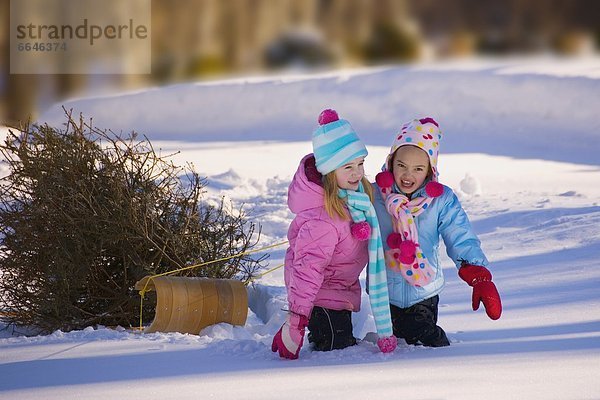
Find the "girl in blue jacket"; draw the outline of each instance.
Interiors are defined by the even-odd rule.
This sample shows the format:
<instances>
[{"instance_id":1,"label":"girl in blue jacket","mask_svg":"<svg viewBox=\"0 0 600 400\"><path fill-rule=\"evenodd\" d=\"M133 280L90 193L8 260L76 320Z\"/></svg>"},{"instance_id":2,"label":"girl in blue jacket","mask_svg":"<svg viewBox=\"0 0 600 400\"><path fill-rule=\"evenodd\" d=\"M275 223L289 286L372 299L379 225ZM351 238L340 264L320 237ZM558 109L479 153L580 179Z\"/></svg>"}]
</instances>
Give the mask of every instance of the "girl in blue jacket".
<instances>
[{"instance_id":1,"label":"girl in blue jacket","mask_svg":"<svg viewBox=\"0 0 600 400\"><path fill-rule=\"evenodd\" d=\"M502 307L499 295L487 266L488 262L480 246L480 242L472 229L467 216L456 196L450 188L437 182L438 172L437 167L439 143L442 136L438 123L432 117L410 121L405 124L395 138L382 172L376 176L375 191L375 207L382 235L387 272L389 296L394 336L405 339L407 343L436 347L450 345L449 341L443 329L437 325L439 295L445 282L438 256L439 241L440 235L446 246L448 256L455 262L460 277L473 287L472 306L475 311L482 301L488 315L493 320L500 318Z\"/></svg>"}]
</instances>

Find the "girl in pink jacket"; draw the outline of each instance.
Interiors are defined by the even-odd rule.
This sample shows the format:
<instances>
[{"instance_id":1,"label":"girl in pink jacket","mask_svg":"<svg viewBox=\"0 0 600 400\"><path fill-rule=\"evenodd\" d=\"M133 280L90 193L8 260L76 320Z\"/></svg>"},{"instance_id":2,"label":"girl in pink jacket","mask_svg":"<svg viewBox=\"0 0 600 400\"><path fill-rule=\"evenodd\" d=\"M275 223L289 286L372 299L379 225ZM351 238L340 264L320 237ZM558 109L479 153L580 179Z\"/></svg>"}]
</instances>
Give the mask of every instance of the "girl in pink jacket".
<instances>
[{"instance_id":1,"label":"girl in pink jacket","mask_svg":"<svg viewBox=\"0 0 600 400\"><path fill-rule=\"evenodd\" d=\"M312 133L313 152L302 159L288 190L288 206L296 215L288 230L289 247L285 259L285 282L288 296L289 312L285 323L273 338L272 350L284 358L297 359L302 346L306 326L309 331L308 339L315 350L325 351L344 348L356 344L352 329L351 313L360 311L361 289L358 276L368 263L370 301L379 336L378 345L383 352L394 351L397 339L392 334L383 250L375 211L372 204L372 189L364 174L363 163L367 150L347 121L340 120L334 110L324 110L319 117L319 127Z\"/></svg>"}]
</instances>

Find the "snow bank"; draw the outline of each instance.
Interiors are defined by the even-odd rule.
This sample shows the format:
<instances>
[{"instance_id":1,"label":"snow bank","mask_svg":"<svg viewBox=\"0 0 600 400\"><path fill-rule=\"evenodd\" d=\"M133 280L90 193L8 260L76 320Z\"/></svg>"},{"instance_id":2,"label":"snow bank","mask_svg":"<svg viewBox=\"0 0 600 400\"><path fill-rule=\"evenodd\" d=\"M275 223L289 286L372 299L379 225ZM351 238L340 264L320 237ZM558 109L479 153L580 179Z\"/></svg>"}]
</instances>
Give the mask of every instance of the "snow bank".
<instances>
[{"instance_id":1,"label":"snow bank","mask_svg":"<svg viewBox=\"0 0 600 400\"><path fill-rule=\"evenodd\" d=\"M316 124L316 117L323 108L333 107L354 126L368 144L388 146L390 136L403 122L416 117L433 116L440 122L444 135L444 152L456 153L475 152L516 157L598 164L597 150L600 146L600 119L596 117L600 104L600 58L574 60L567 63L544 58L531 60L476 61L427 66L404 66L299 76L275 76L266 78L177 85L117 95L68 101L51 108L41 115L40 120L58 126L64 121L61 105L92 118L97 126L126 131L134 130L146 134L153 140L181 140L192 142L270 140L281 141L305 141Z\"/></svg>"}]
</instances>

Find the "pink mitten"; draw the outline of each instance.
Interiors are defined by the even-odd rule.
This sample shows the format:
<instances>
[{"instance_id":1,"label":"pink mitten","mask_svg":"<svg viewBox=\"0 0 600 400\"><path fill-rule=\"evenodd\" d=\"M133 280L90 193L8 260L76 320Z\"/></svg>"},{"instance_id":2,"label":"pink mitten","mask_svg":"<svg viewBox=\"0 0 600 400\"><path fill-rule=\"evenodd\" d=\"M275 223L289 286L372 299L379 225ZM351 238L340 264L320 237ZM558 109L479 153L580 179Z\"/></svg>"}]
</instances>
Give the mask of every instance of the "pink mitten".
<instances>
[{"instance_id":1,"label":"pink mitten","mask_svg":"<svg viewBox=\"0 0 600 400\"><path fill-rule=\"evenodd\" d=\"M289 312L286 321L274 337L272 344L272 352L279 352L279 356L283 358L293 359L297 359L302 346L306 327L308 324L308 317L290 312Z\"/></svg>"}]
</instances>

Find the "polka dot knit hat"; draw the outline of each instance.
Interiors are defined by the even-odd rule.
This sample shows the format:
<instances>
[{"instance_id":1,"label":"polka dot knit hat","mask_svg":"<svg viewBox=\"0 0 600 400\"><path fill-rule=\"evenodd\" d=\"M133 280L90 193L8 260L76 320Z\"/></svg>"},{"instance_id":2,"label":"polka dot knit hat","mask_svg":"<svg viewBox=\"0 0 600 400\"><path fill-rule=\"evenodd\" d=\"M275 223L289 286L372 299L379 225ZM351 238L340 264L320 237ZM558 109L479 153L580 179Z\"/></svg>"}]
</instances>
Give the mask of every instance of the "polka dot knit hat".
<instances>
[{"instance_id":1,"label":"polka dot knit hat","mask_svg":"<svg viewBox=\"0 0 600 400\"><path fill-rule=\"evenodd\" d=\"M439 124L431 117L419 119L415 119L404 124L401 129L396 135L395 139L392 145L383 170L389 170L389 164L394 153L399 147L407 145L412 145L423 149L428 155L433 173L432 180L437 182L439 173L437 167L439 148L439 142L442 138L442 134L439 128Z\"/></svg>"}]
</instances>

